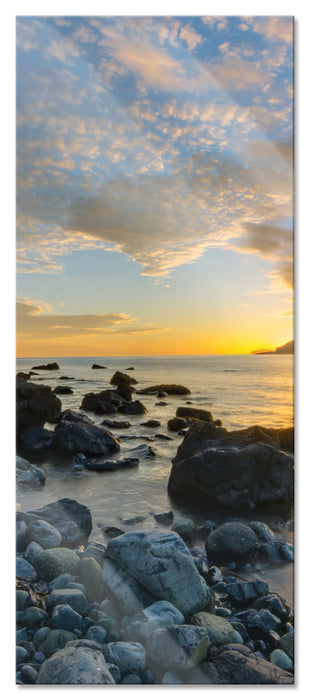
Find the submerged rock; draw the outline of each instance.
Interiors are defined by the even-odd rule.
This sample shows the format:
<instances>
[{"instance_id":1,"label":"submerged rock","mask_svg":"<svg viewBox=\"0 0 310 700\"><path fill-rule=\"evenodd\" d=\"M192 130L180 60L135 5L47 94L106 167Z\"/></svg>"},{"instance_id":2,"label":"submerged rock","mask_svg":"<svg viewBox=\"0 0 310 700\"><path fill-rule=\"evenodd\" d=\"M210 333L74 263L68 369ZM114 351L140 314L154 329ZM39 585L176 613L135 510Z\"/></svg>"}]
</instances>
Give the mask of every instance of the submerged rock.
<instances>
[{"instance_id":1,"label":"submerged rock","mask_svg":"<svg viewBox=\"0 0 310 700\"><path fill-rule=\"evenodd\" d=\"M107 369L107 367L99 365L99 364L94 363L91 368L92 369Z\"/></svg>"},{"instance_id":2,"label":"submerged rock","mask_svg":"<svg viewBox=\"0 0 310 700\"><path fill-rule=\"evenodd\" d=\"M164 392L169 395L178 395L191 394L190 390L186 387L182 385L170 384L160 384L156 385L150 386L138 391L137 393L142 394L156 394L159 392Z\"/></svg>"},{"instance_id":3,"label":"submerged rock","mask_svg":"<svg viewBox=\"0 0 310 700\"><path fill-rule=\"evenodd\" d=\"M49 363L36 366L34 366L30 369L35 370L58 370L60 369L58 364L55 362L51 363Z\"/></svg>"},{"instance_id":4,"label":"submerged rock","mask_svg":"<svg viewBox=\"0 0 310 700\"><path fill-rule=\"evenodd\" d=\"M57 451L67 454L82 453L86 455L103 455L119 451L119 444L115 437L108 431L101 427L95 425L89 420L83 419L76 413L76 419L72 421L65 415L57 424L55 428L53 442L53 448Z\"/></svg>"},{"instance_id":5,"label":"submerged rock","mask_svg":"<svg viewBox=\"0 0 310 700\"><path fill-rule=\"evenodd\" d=\"M120 371L116 371L113 375L110 381L111 384L118 386L118 385L129 384L136 384L138 383L136 379L127 374Z\"/></svg>"},{"instance_id":6,"label":"submerged rock","mask_svg":"<svg viewBox=\"0 0 310 700\"><path fill-rule=\"evenodd\" d=\"M90 509L86 506L73 499L67 498L63 498L42 507L40 509L31 511L30 514L46 521L55 527L61 532L64 526L73 523L77 526L78 530L76 530L71 544L80 543L79 540L83 540L88 537L92 529L92 519Z\"/></svg>"},{"instance_id":7,"label":"submerged rock","mask_svg":"<svg viewBox=\"0 0 310 700\"><path fill-rule=\"evenodd\" d=\"M66 395L73 394L73 390L70 387L66 386L57 386L53 389L52 393L56 394L60 394Z\"/></svg>"},{"instance_id":8,"label":"submerged rock","mask_svg":"<svg viewBox=\"0 0 310 700\"><path fill-rule=\"evenodd\" d=\"M176 417L187 418L195 418L199 420L203 420L209 422L213 421L213 418L211 412L200 408L196 408L189 406L182 406L177 409L176 413Z\"/></svg>"},{"instance_id":9,"label":"submerged rock","mask_svg":"<svg viewBox=\"0 0 310 700\"><path fill-rule=\"evenodd\" d=\"M131 468L138 467L139 463L139 458L124 458L126 459L111 461L113 460L106 460L102 461L96 460L87 460L86 467L88 470L100 472L109 472L114 471L120 469L126 469Z\"/></svg>"},{"instance_id":10,"label":"submerged rock","mask_svg":"<svg viewBox=\"0 0 310 700\"><path fill-rule=\"evenodd\" d=\"M147 409L146 408L140 401L136 400L137 401L132 401L124 403L120 406L119 407L119 412L128 415L139 415L147 413Z\"/></svg>"}]
</instances>

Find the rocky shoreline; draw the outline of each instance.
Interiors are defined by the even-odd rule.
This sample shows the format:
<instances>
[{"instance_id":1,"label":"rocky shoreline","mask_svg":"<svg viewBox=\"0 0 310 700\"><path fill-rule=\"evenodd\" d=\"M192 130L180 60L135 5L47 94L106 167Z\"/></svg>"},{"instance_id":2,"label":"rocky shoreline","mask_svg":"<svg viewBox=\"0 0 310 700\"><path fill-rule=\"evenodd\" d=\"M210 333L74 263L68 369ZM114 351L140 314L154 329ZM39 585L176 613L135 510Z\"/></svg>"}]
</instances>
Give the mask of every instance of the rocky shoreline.
<instances>
[{"instance_id":1,"label":"rocky shoreline","mask_svg":"<svg viewBox=\"0 0 310 700\"><path fill-rule=\"evenodd\" d=\"M106 529L108 545L91 539L93 525L91 509L73 499L64 498L35 510L17 513L16 538L17 560L16 616L17 620L16 684L173 684L292 684L294 680L294 614L284 599L269 588L260 571L264 562L293 562L293 545L276 538L275 534L263 521L254 519L246 525L236 517L221 524L208 520L198 523L185 519L174 522L173 511L154 514L154 529L126 532L126 518L121 529L112 525ZM292 431L274 431L256 426L242 431L228 431L206 411L185 406L177 411L171 431L181 430L184 437L175 457L167 486L172 499L200 499L206 506L209 502L236 515L241 507L251 509L278 501L293 499ZM44 488L44 470L24 459L30 455L33 462L43 454L60 454L73 461L77 469L105 471L138 467L139 458L115 459L121 449L120 441L104 425L98 426L82 411L61 411L61 403L50 388L19 377L17 381L17 481L20 488ZM112 378L113 389L85 396L81 408L101 414L146 413L142 403L132 400L134 379L118 371ZM154 393L159 399L170 392L191 393L181 385L150 386L138 393ZM54 431L43 428L46 421L56 424Z\"/></svg>"}]
</instances>

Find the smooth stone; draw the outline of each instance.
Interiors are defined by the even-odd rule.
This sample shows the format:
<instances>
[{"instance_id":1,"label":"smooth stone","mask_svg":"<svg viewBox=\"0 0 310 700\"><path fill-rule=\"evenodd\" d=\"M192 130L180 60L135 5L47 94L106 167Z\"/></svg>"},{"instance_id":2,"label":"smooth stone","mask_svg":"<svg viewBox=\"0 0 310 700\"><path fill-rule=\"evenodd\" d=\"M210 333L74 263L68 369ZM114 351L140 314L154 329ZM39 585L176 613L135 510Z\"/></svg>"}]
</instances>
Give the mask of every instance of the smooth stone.
<instances>
[{"instance_id":1,"label":"smooth stone","mask_svg":"<svg viewBox=\"0 0 310 700\"><path fill-rule=\"evenodd\" d=\"M104 589L102 577L102 569L98 562L92 557L87 557L87 556L80 559L79 572L80 581L85 585L87 599L92 602L95 601L101 602L104 596Z\"/></svg>"},{"instance_id":2,"label":"smooth stone","mask_svg":"<svg viewBox=\"0 0 310 700\"><path fill-rule=\"evenodd\" d=\"M16 610L19 611L24 611L27 606L31 600L31 597L27 591L21 590L16 590Z\"/></svg>"},{"instance_id":3,"label":"smooth stone","mask_svg":"<svg viewBox=\"0 0 310 700\"><path fill-rule=\"evenodd\" d=\"M48 616L47 612L39 607L30 606L25 610L23 620L23 624L32 629L41 625L42 625Z\"/></svg>"},{"instance_id":4,"label":"smooth stone","mask_svg":"<svg viewBox=\"0 0 310 700\"><path fill-rule=\"evenodd\" d=\"M71 574L66 573L64 574L60 574L49 583L49 592L51 593L53 590L58 589L71 588L73 583L75 583L75 579L73 575Z\"/></svg>"},{"instance_id":5,"label":"smooth stone","mask_svg":"<svg viewBox=\"0 0 310 700\"><path fill-rule=\"evenodd\" d=\"M29 654L25 648L17 645L16 648L16 664L17 666L20 664L30 659Z\"/></svg>"},{"instance_id":6,"label":"smooth stone","mask_svg":"<svg viewBox=\"0 0 310 700\"><path fill-rule=\"evenodd\" d=\"M173 522L174 516L173 511L168 511L170 512L166 512L155 514L154 515L154 519L161 524L165 525L169 525Z\"/></svg>"},{"instance_id":7,"label":"smooth stone","mask_svg":"<svg viewBox=\"0 0 310 700\"><path fill-rule=\"evenodd\" d=\"M150 606L146 608L140 613L132 617L126 628L126 635L130 639L144 643L146 640L155 629L162 628L166 628L175 625L182 625L185 621L184 617L182 614L176 607L167 601L157 601Z\"/></svg>"},{"instance_id":8,"label":"smooth stone","mask_svg":"<svg viewBox=\"0 0 310 700\"><path fill-rule=\"evenodd\" d=\"M235 641L235 631L231 623L225 618L205 612L198 612L193 616L191 620L193 624L203 627L208 633L211 643L217 646L227 644Z\"/></svg>"},{"instance_id":9,"label":"smooth stone","mask_svg":"<svg viewBox=\"0 0 310 700\"><path fill-rule=\"evenodd\" d=\"M121 674L119 669L117 665L115 664L113 664L107 663L107 667L116 684L120 684L121 682Z\"/></svg>"},{"instance_id":10,"label":"smooth stone","mask_svg":"<svg viewBox=\"0 0 310 700\"><path fill-rule=\"evenodd\" d=\"M106 639L107 635L107 631L102 627L98 625L94 625L89 627L86 633L85 637L99 644L103 644Z\"/></svg>"},{"instance_id":11,"label":"smooth stone","mask_svg":"<svg viewBox=\"0 0 310 700\"><path fill-rule=\"evenodd\" d=\"M66 630L58 629L54 629L56 630L51 630L41 645L40 649L45 656L47 658L51 657L54 653L63 648L64 648L67 642L72 641L76 639L76 635L72 632Z\"/></svg>"},{"instance_id":12,"label":"smooth stone","mask_svg":"<svg viewBox=\"0 0 310 700\"><path fill-rule=\"evenodd\" d=\"M116 537L122 534L125 534L125 531L115 526L104 526L103 529L106 536L113 538L111 537Z\"/></svg>"},{"instance_id":13,"label":"smooth stone","mask_svg":"<svg viewBox=\"0 0 310 700\"><path fill-rule=\"evenodd\" d=\"M271 529L264 523L259 521L252 521L249 525L254 531L258 538L261 542L272 542L275 538L275 536Z\"/></svg>"},{"instance_id":14,"label":"smooth stone","mask_svg":"<svg viewBox=\"0 0 310 700\"><path fill-rule=\"evenodd\" d=\"M41 427L47 422L54 423L57 419L61 411L61 401L52 392L51 387L44 385L39 385L32 382L21 379L17 379L16 384L16 413L17 435L18 435L27 428L36 426Z\"/></svg>"},{"instance_id":15,"label":"smooth stone","mask_svg":"<svg viewBox=\"0 0 310 700\"><path fill-rule=\"evenodd\" d=\"M34 684L36 681L36 677L37 679L38 672L34 667L29 664L25 664L21 669L21 680L26 684Z\"/></svg>"},{"instance_id":16,"label":"smooth stone","mask_svg":"<svg viewBox=\"0 0 310 700\"><path fill-rule=\"evenodd\" d=\"M16 576L29 582L34 581L38 578L37 570L25 559L21 557L16 557Z\"/></svg>"},{"instance_id":17,"label":"smooth stone","mask_svg":"<svg viewBox=\"0 0 310 700\"><path fill-rule=\"evenodd\" d=\"M213 685L249 685L254 686L263 685L281 685L292 684L294 681L292 674L279 668L261 657L257 651L254 655L245 645L232 644L211 648L207 660L187 676L186 682L190 684Z\"/></svg>"},{"instance_id":18,"label":"smooth stone","mask_svg":"<svg viewBox=\"0 0 310 700\"><path fill-rule=\"evenodd\" d=\"M112 472L119 469L127 469L137 467L139 464L139 458L126 458L119 460L101 460L103 461L95 460L96 461L89 460L86 464L86 468L91 471L102 472Z\"/></svg>"},{"instance_id":19,"label":"smooth stone","mask_svg":"<svg viewBox=\"0 0 310 700\"><path fill-rule=\"evenodd\" d=\"M165 629L158 629L153 632L147 640L146 645L147 656L152 662L165 668L180 669L188 669L203 662L207 655L210 645L210 639L207 631L200 626L186 625L174 625Z\"/></svg>"},{"instance_id":20,"label":"smooth stone","mask_svg":"<svg viewBox=\"0 0 310 700\"><path fill-rule=\"evenodd\" d=\"M56 548L46 549L43 552L39 553L35 560L36 569L40 577L47 581L50 581L60 574L65 573L75 574L78 572L80 559L72 550L65 548L60 547Z\"/></svg>"},{"instance_id":21,"label":"smooth stone","mask_svg":"<svg viewBox=\"0 0 310 700\"><path fill-rule=\"evenodd\" d=\"M195 524L191 519L188 518L177 522L172 526L171 530L179 535L183 539L188 542L191 542L195 535L196 531Z\"/></svg>"},{"instance_id":22,"label":"smooth stone","mask_svg":"<svg viewBox=\"0 0 310 700\"><path fill-rule=\"evenodd\" d=\"M44 627L40 627L35 633L33 639L34 643L37 648L41 646L41 645L47 637L50 632L50 627L46 626Z\"/></svg>"},{"instance_id":23,"label":"smooth stone","mask_svg":"<svg viewBox=\"0 0 310 700\"><path fill-rule=\"evenodd\" d=\"M111 384L116 386L124 384L136 384L138 383L136 379L127 374L120 371L116 371L113 375L110 381Z\"/></svg>"},{"instance_id":24,"label":"smooth stone","mask_svg":"<svg viewBox=\"0 0 310 700\"><path fill-rule=\"evenodd\" d=\"M88 456L104 455L116 452L120 449L119 444L115 437L111 433L101 426L94 425L91 421L81 420L77 413L77 420L68 420L65 415L56 425L52 445L54 450L70 455L81 452Z\"/></svg>"},{"instance_id":25,"label":"smooth stone","mask_svg":"<svg viewBox=\"0 0 310 700\"><path fill-rule=\"evenodd\" d=\"M63 498L58 500L40 508L40 509L31 511L31 514L35 516L39 519L45 520L60 531L61 533L63 526L73 522L78 526L78 534L75 540L69 543L74 545L76 541L79 545L81 540L82 540L90 535L92 528L92 519L90 509L86 506L71 498Z\"/></svg>"},{"instance_id":26,"label":"smooth stone","mask_svg":"<svg viewBox=\"0 0 310 700\"><path fill-rule=\"evenodd\" d=\"M53 389L53 393L57 395L66 395L73 394L73 391L71 387L59 385Z\"/></svg>"},{"instance_id":27,"label":"smooth stone","mask_svg":"<svg viewBox=\"0 0 310 700\"><path fill-rule=\"evenodd\" d=\"M56 606L64 604L70 605L75 611L82 615L84 615L88 612L89 604L86 597L83 592L78 589L73 588L69 589L55 589L48 597L46 605L48 610L52 610Z\"/></svg>"},{"instance_id":28,"label":"smooth stone","mask_svg":"<svg viewBox=\"0 0 310 700\"><path fill-rule=\"evenodd\" d=\"M279 646L289 657L293 662L294 660L294 632L292 631L287 633L282 636L281 637L279 641Z\"/></svg>"},{"instance_id":29,"label":"smooth stone","mask_svg":"<svg viewBox=\"0 0 310 700\"><path fill-rule=\"evenodd\" d=\"M68 604L59 604L54 607L51 616L52 625L57 629L62 629L73 632L76 628L80 628L82 624L83 620L82 616Z\"/></svg>"},{"instance_id":30,"label":"smooth stone","mask_svg":"<svg viewBox=\"0 0 310 700\"><path fill-rule=\"evenodd\" d=\"M271 613L268 609L263 609L258 611L251 611L247 618L247 625L249 632L252 636L261 636L261 634L266 635L272 630L276 631L280 628L281 624L281 620L276 616Z\"/></svg>"},{"instance_id":31,"label":"smooth stone","mask_svg":"<svg viewBox=\"0 0 310 700\"><path fill-rule=\"evenodd\" d=\"M57 652L43 663L39 671L36 683L49 685L56 684L64 685L79 684L93 684L97 685L102 684L114 684L115 682L107 667L105 659L102 653L86 648L68 647Z\"/></svg>"},{"instance_id":32,"label":"smooth stone","mask_svg":"<svg viewBox=\"0 0 310 700\"><path fill-rule=\"evenodd\" d=\"M24 557L31 565L35 567L35 564L36 558L42 551L43 553L43 547L37 542L30 542L27 547L24 553Z\"/></svg>"},{"instance_id":33,"label":"smooth stone","mask_svg":"<svg viewBox=\"0 0 310 700\"><path fill-rule=\"evenodd\" d=\"M160 392L164 392L169 395L176 395L191 394L190 390L186 387L182 385L170 384L162 384L158 385L154 385L150 386L138 391L137 393L142 394L154 394Z\"/></svg>"},{"instance_id":34,"label":"smooth stone","mask_svg":"<svg viewBox=\"0 0 310 700\"><path fill-rule=\"evenodd\" d=\"M135 674L131 673L133 674L128 674L122 678L121 683L121 684L140 685L142 684L142 680L138 674Z\"/></svg>"},{"instance_id":35,"label":"smooth stone","mask_svg":"<svg viewBox=\"0 0 310 700\"><path fill-rule=\"evenodd\" d=\"M173 432L178 432L183 429L188 427L190 425L189 421L184 418L178 418L174 417L174 418L168 420L167 425L167 429Z\"/></svg>"},{"instance_id":36,"label":"smooth stone","mask_svg":"<svg viewBox=\"0 0 310 700\"><path fill-rule=\"evenodd\" d=\"M213 418L211 412L204 409L196 408L189 406L182 406L177 409L176 414L176 418L195 418L199 420L203 420L209 422L213 421Z\"/></svg>"},{"instance_id":37,"label":"smooth stone","mask_svg":"<svg viewBox=\"0 0 310 700\"><path fill-rule=\"evenodd\" d=\"M258 548L258 542L257 537L253 530L243 523L235 522L227 522L212 531L209 536L206 543L206 552L208 557L218 563L227 561L244 560L254 555Z\"/></svg>"},{"instance_id":38,"label":"smooth stone","mask_svg":"<svg viewBox=\"0 0 310 700\"><path fill-rule=\"evenodd\" d=\"M240 604L253 602L253 601L261 596L266 596L268 593L268 584L260 579L255 580L236 582L227 584L226 591L227 595L232 599L234 603Z\"/></svg>"},{"instance_id":39,"label":"smooth stone","mask_svg":"<svg viewBox=\"0 0 310 700\"><path fill-rule=\"evenodd\" d=\"M288 655L281 649L276 649L274 650L273 650L270 656L270 661L281 669L292 672L294 668L294 665L292 661Z\"/></svg>"},{"instance_id":40,"label":"smooth stone","mask_svg":"<svg viewBox=\"0 0 310 700\"><path fill-rule=\"evenodd\" d=\"M122 404L119 408L119 412L126 415L139 415L147 413L147 410L145 406L138 400L134 401L131 401L127 403Z\"/></svg>"},{"instance_id":41,"label":"smooth stone","mask_svg":"<svg viewBox=\"0 0 310 700\"><path fill-rule=\"evenodd\" d=\"M166 600L170 602L184 615L188 615L204 608L210 600L210 590L198 572L192 559L188 549L183 541L177 534L170 532L150 531L152 532L143 532L127 533L108 542L106 555L132 576L159 600Z\"/></svg>"},{"instance_id":42,"label":"smooth stone","mask_svg":"<svg viewBox=\"0 0 310 700\"><path fill-rule=\"evenodd\" d=\"M48 522L44 520L38 520L35 522L30 524L28 528L30 537L32 541L36 542L44 549L48 549L60 546L62 541L62 537L58 530Z\"/></svg>"},{"instance_id":43,"label":"smooth stone","mask_svg":"<svg viewBox=\"0 0 310 700\"><path fill-rule=\"evenodd\" d=\"M145 667L146 653L144 648L140 643L131 641L132 642L125 642L121 641L119 642L113 642L105 645L103 653L107 662L115 664L118 666L122 675L129 673L142 671Z\"/></svg>"},{"instance_id":44,"label":"smooth stone","mask_svg":"<svg viewBox=\"0 0 310 700\"><path fill-rule=\"evenodd\" d=\"M161 424L159 420L150 419L140 424L141 426L152 427L159 427Z\"/></svg>"},{"instance_id":45,"label":"smooth stone","mask_svg":"<svg viewBox=\"0 0 310 700\"><path fill-rule=\"evenodd\" d=\"M43 486L46 480L46 476L43 470L35 466L31 465L27 471L19 470L16 471L16 479L18 487L22 486L31 489Z\"/></svg>"},{"instance_id":46,"label":"smooth stone","mask_svg":"<svg viewBox=\"0 0 310 700\"><path fill-rule=\"evenodd\" d=\"M16 549L17 553L22 553L26 549L28 541L28 528L26 522L22 520L20 520L16 522Z\"/></svg>"},{"instance_id":47,"label":"smooth stone","mask_svg":"<svg viewBox=\"0 0 310 700\"><path fill-rule=\"evenodd\" d=\"M289 607L285 601L281 599L281 597L276 594L268 594L270 595L265 595L257 600L253 606L258 609L265 608L278 617L279 617L282 622L286 621L289 617L291 611Z\"/></svg>"},{"instance_id":48,"label":"smooth stone","mask_svg":"<svg viewBox=\"0 0 310 700\"><path fill-rule=\"evenodd\" d=\"M116 603L120 611L124 611L131 616L140 611L154 602L154 596L143 586L122 568L118 566L107 558L104 561L102 572L102 577L105 588L109 595Z\"/></svg>"}]
</instances>

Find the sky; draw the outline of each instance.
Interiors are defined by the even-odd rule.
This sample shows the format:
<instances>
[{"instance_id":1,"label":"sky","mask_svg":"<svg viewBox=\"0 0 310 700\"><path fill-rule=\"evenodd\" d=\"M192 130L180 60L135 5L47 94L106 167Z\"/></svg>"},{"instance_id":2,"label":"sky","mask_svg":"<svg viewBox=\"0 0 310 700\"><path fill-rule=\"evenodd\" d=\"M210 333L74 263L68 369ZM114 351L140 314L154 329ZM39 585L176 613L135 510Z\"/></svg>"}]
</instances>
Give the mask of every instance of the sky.
<instances>
[{"instance_id":1,"label":"sky","mask_svg":"<svg viewBox=\"0 0 310 700\"><path fill-rule=\"evenodd\" d=\"M17 355L28 357L247 353L262 348L273 348L293 338L293 19L289 16L114 16L93 16L18 16L16 21L17 281Z\"/></svg>"}]
</instances>

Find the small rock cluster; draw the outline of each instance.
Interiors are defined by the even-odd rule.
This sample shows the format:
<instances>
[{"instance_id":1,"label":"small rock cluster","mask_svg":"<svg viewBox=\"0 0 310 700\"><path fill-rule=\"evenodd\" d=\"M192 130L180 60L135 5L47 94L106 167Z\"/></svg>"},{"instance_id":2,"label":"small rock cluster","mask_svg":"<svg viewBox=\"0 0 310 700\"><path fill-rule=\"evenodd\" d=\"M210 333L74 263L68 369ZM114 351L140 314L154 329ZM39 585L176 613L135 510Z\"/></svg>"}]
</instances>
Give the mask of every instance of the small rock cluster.
<instances>
[{"instance_id":1,"label":"small rock cluster","mask_svg":"<svg viewBox=\"0 0 310 700\"><path fill-rule=\"evenodd\" d=\"M89 540L92 527L91 513L87 507L70 499L61 499L36 511L18 514L16 615L17 619L17 684L179 684L208 683L293 684L294 653L293 615L287 604L277 594L269 592L267 584L260 578L245 580L220 565L232 557L239 566L252 560L261 544L273 542L273 534L265 524L254 521L251 526L233 522L209 529L204 551L196 547L189 548L178 532L182 532L182 523L176 523L172 529L130 532L114 536L107 545ZM155 515L156 520L172 524L171 512ZM183 534L190 531L183 522Z\"/></svg>"}]
</instances>

